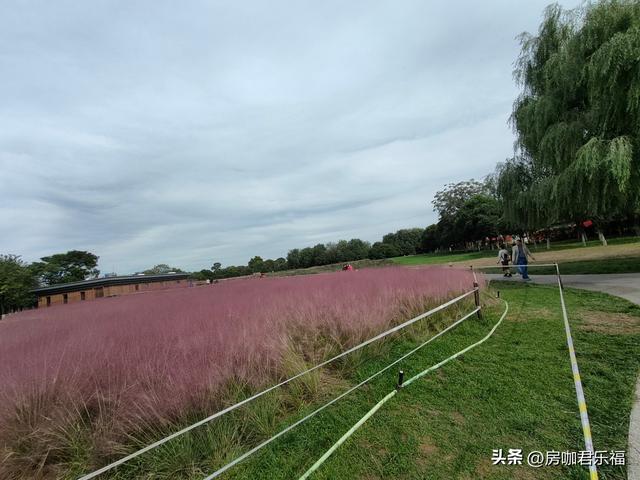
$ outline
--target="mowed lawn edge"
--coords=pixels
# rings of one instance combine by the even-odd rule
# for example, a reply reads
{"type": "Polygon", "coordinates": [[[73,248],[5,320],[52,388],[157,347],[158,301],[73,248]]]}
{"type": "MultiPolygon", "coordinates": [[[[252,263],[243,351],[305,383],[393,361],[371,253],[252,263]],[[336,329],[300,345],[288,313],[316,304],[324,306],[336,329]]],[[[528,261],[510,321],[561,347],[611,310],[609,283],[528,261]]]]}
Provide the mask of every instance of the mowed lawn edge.
{"type": "MultiPolygon", "coordinates": [[[[492,449],[522,448],[524,452],[555,450],[583,450],[583,440],[556,287],[501,283],[501,296],[510,303],[510,312],[503,324],[487,342],[399,393],[372,418],[328,460],[312,478],[427,478],[431,479],[468,478],[506,479],[511,478],[589,478],[583,467],[549,467],[536,470],[526,466],[492,466],[492,449]]],[[[640,308],[626,301],[603,294],[566,289],[566,300],[591,420],[595,448],[599,450],[626,450],[629,416],[635,383],[640,365],[640,308]]],[[[297,478],[395,385],[397,370],[393,369],[379,379],[336,404],[228,472],[220,478],[297,478]]],[[[110,477],[115,478],[201,478],[251,447],[238,444],[221,452],[206,449],[217,443],[210,438],[219,435],[223,424],[211,424],[110,477]]],[[[498,318],[503,306],[493,303],[482,320],[471,319],[401,364],[408,377],[484,337],[498,318]]],[[[416,337],[398,338],[384,358],[363,364],[348,383],[352,383],[371,374],[416,345],[416,337]]],[[[318,405],[309,404],[279,423],[266,427],[264,436],[275,433],[318,405]]],[[[626,467],[601,467],[601,478],[626,479],[626,467]]],[[[335,386],[335,395],[347,388],[347,384],[335,386]]]]}

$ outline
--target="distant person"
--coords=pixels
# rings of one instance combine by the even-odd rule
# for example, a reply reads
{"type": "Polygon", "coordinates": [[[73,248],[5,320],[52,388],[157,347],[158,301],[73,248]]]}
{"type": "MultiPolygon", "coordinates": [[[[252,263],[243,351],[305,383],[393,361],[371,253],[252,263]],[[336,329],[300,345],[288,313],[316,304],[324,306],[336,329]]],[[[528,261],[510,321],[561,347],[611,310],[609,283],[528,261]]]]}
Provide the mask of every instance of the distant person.
{"type": "Polygon", "coordinates": [[[510,260],[510,256],[505,244],[504,243],[500,245],[500,250],[498,254],[498,263],[503,265],[502,269],[504,277],[512,277],[511,271],[509,265],[510,260]]]}
{"type": "Polygon", "coordinates": [[[521,275],[523,280],[530,280],[530,277],[528,275],[528,270],[527,266],[529,257],[535,261],[535,259],[532,255],[527,247],[522,241],[521,239],[518,239],[512,249],[512,259],[514,264],[518,266],[518,271],[521,275]]]}
{"type": "Polygon", "coordinates": [[[345,264],[342,269],[344,271],[353,271],[353,266],[350,264],[345,264]]]}

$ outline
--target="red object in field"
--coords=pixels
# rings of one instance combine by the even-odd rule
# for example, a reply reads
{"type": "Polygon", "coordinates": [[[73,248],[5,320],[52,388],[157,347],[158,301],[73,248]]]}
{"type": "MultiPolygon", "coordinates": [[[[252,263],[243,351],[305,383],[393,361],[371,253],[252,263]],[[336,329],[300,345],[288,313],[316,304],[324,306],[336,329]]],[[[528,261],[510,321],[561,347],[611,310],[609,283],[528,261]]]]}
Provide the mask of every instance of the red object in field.
{"type": "Polygon", "coordinates": [[[585,220],[587,221],[584,221],[582,225],[583,225],[583,227],[587,228],[592,226],[593,224],[594,223],[590,220],[585,220]]]}
{"type": "Polygon", "coordinates": [[[352,265],[350,264],[346,264],[348,265],[343,266],[342,270],[345,271],[353,271],[354,269],[352,265]]]}

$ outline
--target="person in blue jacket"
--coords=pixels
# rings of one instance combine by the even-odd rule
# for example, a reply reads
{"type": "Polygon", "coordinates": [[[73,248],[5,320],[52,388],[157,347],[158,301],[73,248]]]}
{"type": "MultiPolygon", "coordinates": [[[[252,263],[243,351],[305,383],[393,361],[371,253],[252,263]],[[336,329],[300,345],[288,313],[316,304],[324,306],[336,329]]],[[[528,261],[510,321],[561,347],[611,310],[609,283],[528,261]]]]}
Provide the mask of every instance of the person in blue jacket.
{"type": "Polygon", "coordinates": [[[518,271],[521,275],[523,280],[530,280],[530,277],[528,275],[528,258],[531,258],[531,260],[535,261],[535,259],[521,239],[518,239],[512,249],[512,261],[517,267],[518,271]]]}

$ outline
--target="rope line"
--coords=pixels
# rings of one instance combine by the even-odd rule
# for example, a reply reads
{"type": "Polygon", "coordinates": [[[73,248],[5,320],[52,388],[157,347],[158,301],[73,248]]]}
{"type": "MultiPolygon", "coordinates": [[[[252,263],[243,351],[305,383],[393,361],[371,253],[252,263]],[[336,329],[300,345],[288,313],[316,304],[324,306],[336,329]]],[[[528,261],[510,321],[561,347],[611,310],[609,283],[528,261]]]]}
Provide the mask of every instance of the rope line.
{"type": "Polygon", "coordinates": [[[441,311],[471,295],[479,289],[475,288],[426,312],[385,331],[337,355],[249,397],[235,404],[225,408],[201,420],[128,455],[92,472],[81,477],[77,480],[89,480],[149,451],[185,433],[226,414],[266,394],[332,362],[364,347],[393,333],[405,328],[420,320],[430,316],[441,311]]]}
{"type": "Polygon", "coordinates": [[[299,480],[305,480],[321,466],[345,441],[361,426],[372,416],[390,399],[400,390],[394,389],[381,400],[371,409],[355,424],[331,447],[318,459],[314,465],[301,476],[299,480]]]}
{"type": "MultiPolygon", "coordinates": [[[[471,266],[473,270],[474,269],[499,269],[505,267],[513,267],[522,266],[518,264],[510,264],[508,265],[503,265],[487,266],[489,265],[481,266],[471,266]]],[[[528,268],[537,267],[556,267],[557,264],[531,264],[527,263],[527,264],[523,266],[527,266],[528,268]]]]}
{"type": "Polygon", "coordinates": [[[443,330],[382,369],[359,383],[310,413],[306,416],[276,434],[213,473],[203,480],[210,480],[218,476],[239,463],[281,436],[298,426],[354,391],[377,377],[411,355],[456,326],[475,314],[481,309],[476,308],[443,330]]]}
{"type": "MultiPolygon", "coordinates": [[[[361,426],[382,407],[382,405],[395,396],[399,390],[395,389],[388,394],[381,400],[354,425],[348,431],[309,468],[300,478],[300,480],[305,480],[321,466],[348,438],[354,434],[357,429],[361,426]]],[[[404,388],[425,375],[441,367],[447,363],[483,343],[491,337],[507,315],[509,307],[508,302],[503,300],[505,304],[505,309],[501,317],[498,321],[484,338],[460,351],[440,362],[420,372],[403,383],[402,388],[404,388]]]]}
{"type": "Polygon", "coordinates": [[[590,476],[590,480],[599,480],[594,458],[594,450],[590,425],[585,398],[575,352],[563,294],[563,288],[558,265],[556,264],[557,277],[566,336],[574,382],[576,394],[579,410],[585,445],[585,449],[590,452],[591,462],[589,466],[590,476]]]}

